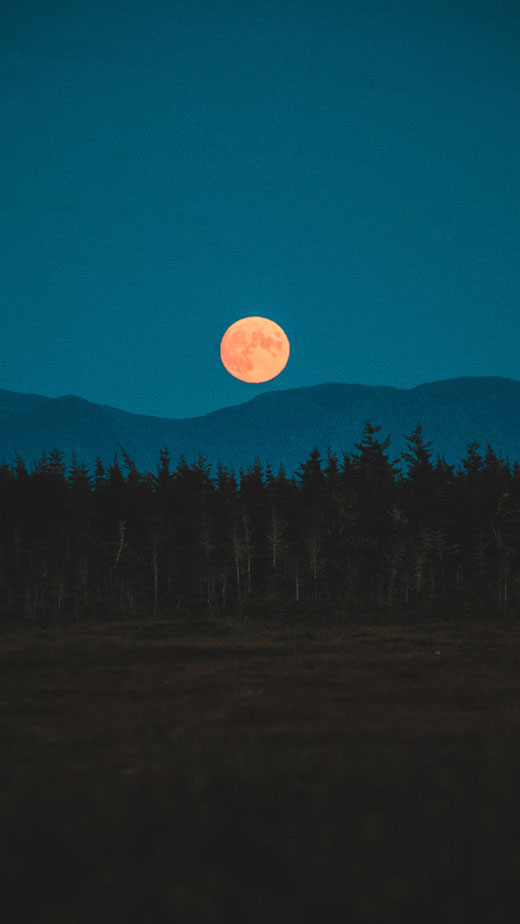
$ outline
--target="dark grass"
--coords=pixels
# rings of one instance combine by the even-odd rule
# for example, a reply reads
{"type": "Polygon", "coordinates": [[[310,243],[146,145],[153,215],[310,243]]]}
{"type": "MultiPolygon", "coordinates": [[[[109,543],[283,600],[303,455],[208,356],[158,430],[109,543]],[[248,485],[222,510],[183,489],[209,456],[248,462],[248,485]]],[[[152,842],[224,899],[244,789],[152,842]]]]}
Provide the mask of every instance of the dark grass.
{"type": "Polygon", "coordinates": [[[66,924],[172,922],[392,921],[509,922],[511,902],[516,906],[520,864],[520,672],[520,628],[514,624],[478,623],[344,628],[270,627],[252,624],[148,622],[60,627],[3,627],[0,639],[1,773],[0,780],[2,901],[12,905],[9,921],[66,924]]]}

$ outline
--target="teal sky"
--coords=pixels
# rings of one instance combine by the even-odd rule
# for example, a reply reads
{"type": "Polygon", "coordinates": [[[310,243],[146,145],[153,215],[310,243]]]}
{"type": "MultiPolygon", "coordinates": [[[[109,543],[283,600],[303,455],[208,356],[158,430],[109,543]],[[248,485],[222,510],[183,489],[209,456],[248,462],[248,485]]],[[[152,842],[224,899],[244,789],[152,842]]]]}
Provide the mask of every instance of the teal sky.
{"type": "Polygon", "coordinates": [[[0,150],[1,276],[0,388],[51,395],[72,394],[136,412],[178,417],[196,415],[246,400],[266,390],[334,381],[405,386],[460,375],[503,375],[520,380],[520,6],[517,2],[465,0],[307,0],[211,0],[6,0],[0,26],[2,142],[0,150]],[[270,316],[287,331],[292,354],[284,373],[267,384],[249,385],[231,378],[219,361],[219,341],[228,324],[247,314],[270,316]]]}

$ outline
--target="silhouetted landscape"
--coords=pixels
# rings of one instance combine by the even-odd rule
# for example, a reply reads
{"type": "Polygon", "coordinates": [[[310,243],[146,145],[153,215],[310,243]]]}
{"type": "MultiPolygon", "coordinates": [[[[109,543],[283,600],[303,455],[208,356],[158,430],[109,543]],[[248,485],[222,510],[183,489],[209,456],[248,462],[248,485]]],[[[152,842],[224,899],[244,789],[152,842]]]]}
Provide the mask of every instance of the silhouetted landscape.
{"type": "Polygon", "coordinates": [[[2,5],[1,287],[0,388],[0,905],[4,924],[514,924],[520,878],[520,306],[518,181],[520,58],[520,3],[491,2],[188,0],[15,0],[2,5]]]}
{"type": "Polygon", "coordinates": [[[122,446],[140,469],[154,472],[161,449],[167,447],[175,465],[181,457],[192,463],[202,454],[209,460],[214,475],[218,459],[223,465],[246,469],[257,458],[277,471],[280,465],[291,475],[314,446],[325,456],[329,447],[338,454],[353,451],[366,420],[376,421],[390,437],[390,454],[397,457],[406,447],[405,435],[420,424],[427,439],[432,442],[433,458],[439,455],[453,465],[461,460],[469,443],[479,441],[484,448],[489,442],[497,453],[511,460],[520,459],[520,382],[500,377],[463,377],[419,385],[411,389],[333,383],[264,393],[244,403],[194,418],[172,419],[134,414],[69,395],[53,398],[0,391],[0,457],[12,463],[18,454],[30,466],[55,447],[62,451],[68,465],[74,456],[92,471],[97,456],[108,466],[122,446]]]}
{"type": "Polygon", "coordinates": [[[375,924],[393,921],[505,922],[518,887],[519,745],[520,464],[471,441],[457,465],[436,454],[420,424],[411,429],[398,459],[390,453],[390,435],[367,419],[350,452],[309,450],[292,475],[255,460],[243,470],[201,458],[174,462],[165,446],[152,470],[141,469],[123,447],[107,466],[98,455],[92,468],[55,447],[31,465],[20,458],[0,464],[1,806],[4,901],[16,905],[20,922],[35,916],[41,924],[108,922],[314,921],[322,915],[375,924]]]}
{"type": "Polygon", "coordinates": [[[258,462],[238,472],[219,463],[214,477],[205,458],[189,464],[181,459],[173,468],[167,448],[162,450],[155,472],[141,472],[125,451],[107,469],[98,458],[93,475],[76,460],[67,470],[61,451],[53,450],[29,470],[21,459],[0,467],[2,573],[0,579],[0,610],[6,618],[76,620],[105,615],[110,618],[177,614],[243,618],[316,620],[346,623],[361,617],[408,620],[434,612],[456,619],[470,612],[485,616],[517,612],[520,600],[520,568],[515,551],[520,541],[520,465],[503,460],[489,444],[484,450],[472,442],[457,468],[438,456],[436,461],[419,425],[407,436],[407,448],[396,461],[389,456],[389,438],[368,420],[353,453],[343,453],[341,460],[330,451],[324,461],[314,448],[292,477],[258,462]]]}

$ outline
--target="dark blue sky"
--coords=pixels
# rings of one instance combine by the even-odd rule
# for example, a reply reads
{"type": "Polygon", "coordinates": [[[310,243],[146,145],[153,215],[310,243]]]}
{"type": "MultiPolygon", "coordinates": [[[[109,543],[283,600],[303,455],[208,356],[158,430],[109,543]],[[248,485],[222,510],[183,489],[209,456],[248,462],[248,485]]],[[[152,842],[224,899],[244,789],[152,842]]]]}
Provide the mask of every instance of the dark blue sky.
{"type": "Polygon", "coordinates": [[[7,0],[0,27],[3,142],[0,155],[0,200],[2,204],[0,388],[54,395],[71,393],[140,413],[187,417],[244,401],[264,391],[332,381],[403,386],[460,375],[502,375],[520,379],[520,5],[512,0],[256,0],[7,0]],[[264,314],[283,326],[292,344],[286,371],[269,383],[251,386],[233,379],[221,366],[218,344],[227,325],[246,314],[264,314]]]}

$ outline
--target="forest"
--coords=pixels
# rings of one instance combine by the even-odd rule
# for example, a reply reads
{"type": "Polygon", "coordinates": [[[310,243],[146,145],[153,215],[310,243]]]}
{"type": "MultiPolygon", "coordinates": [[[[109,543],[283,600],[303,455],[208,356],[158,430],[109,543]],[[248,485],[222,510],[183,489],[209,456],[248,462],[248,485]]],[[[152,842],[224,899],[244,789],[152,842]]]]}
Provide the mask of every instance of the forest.
{"type": "Polygon", "coordinates": [[[499,457],[492,447],[471,443],[457,468],[434,454],[419,425],[406,437],[407,449],[398,460],[389,456],[390,435],[382,438],[379,427],[367,421],[354,452],[339,457],[329,450],[325,459],[314,448],[293,476],[256,461],[244,472],[216,465],[216,474],[204,456],[189,464],[182,457],[173,467],[169,450],[161,450],[156,472],[140,472],[123,447],[108,467],[98,459],[92,473],[77,459],[67,466],[62,452],[54,448],[29,469],[21,458],[0,464],[0,616],[5,620],[77,621],[91,618],[212,617],[345,623],[361,619],[413,621],[418,618],[475,618],[517,613],[520,602],[520,464],[499,457]]]}

